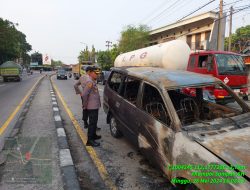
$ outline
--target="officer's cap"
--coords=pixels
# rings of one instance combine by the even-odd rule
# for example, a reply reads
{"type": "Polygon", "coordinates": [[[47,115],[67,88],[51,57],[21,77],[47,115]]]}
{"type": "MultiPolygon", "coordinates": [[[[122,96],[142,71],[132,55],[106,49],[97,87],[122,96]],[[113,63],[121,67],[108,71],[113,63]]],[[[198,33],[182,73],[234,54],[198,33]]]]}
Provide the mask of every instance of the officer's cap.
{"type": "Polygon", "coordinates": [[[86,68],[86,72],[89,72],[87,71],[92,72],[98,72],[97,68],[94,66],[89,66],[86,68]]]}

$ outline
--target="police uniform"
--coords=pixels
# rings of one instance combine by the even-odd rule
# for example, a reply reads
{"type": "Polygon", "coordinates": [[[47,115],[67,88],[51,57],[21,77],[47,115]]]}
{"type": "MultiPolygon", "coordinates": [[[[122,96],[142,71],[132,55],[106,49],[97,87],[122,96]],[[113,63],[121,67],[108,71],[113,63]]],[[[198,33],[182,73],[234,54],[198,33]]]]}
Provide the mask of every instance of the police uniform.
{"type": "MultiPolygon", "coordinates": [[[[81,90],[79,88],[80,84],[83,90],[86,84],[86,82],[89,77],[86,73],[85,75],[81,76],[77,82],[78,83],[75,83],[74,87],[76,94],[82,94],[81,90]]],[[[82,113],[82,119],[84,122],[84,127],[87,128],[88,126],[88,119],[87,110],[83,108],[82,113]]],[[[82,105],[83,103],[83,98],[81,95],[82,105]]]]}
{"type": "Polygon", "coordinates": [[[88,135],[88,140],[87,144],[88,146],[88,142],[93,141],[99,137],[100,139],[100,136],[97,136],[96,133],[98,117],[98,111],[101,106],[100,96],[97,85],[96,81],[94,81],[90,76],[86,81],[85,86],[82,93],[83,103],[83,108],[87,110],[88,118],[89,116],[88,135]]]}

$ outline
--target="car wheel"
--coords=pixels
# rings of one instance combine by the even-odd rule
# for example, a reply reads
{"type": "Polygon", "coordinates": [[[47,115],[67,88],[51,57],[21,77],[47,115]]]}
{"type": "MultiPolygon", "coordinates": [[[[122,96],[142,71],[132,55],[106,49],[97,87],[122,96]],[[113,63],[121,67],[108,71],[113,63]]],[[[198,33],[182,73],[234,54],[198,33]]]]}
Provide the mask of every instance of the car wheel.
{"type": "Polygon", "coordinates": [[[111,115],[110,124],[110,131],[112,136],[116,138],[118,138],[122,136],[122,134],[118,128],[117,127],[117,123],[116,119],[112,116],[111,115]]]}
{"type": "Polygon", "coordinates": [[[247,95],[245,95],[244,97],[243,95],[243,100],[248,101],[249,99],[247,95]]]}
{"type": "Polygon", "coordinates": [[[188,184],[186,185],[177,185],[177,189],[180,190],[201,190],[193,184],[188,184]]]}

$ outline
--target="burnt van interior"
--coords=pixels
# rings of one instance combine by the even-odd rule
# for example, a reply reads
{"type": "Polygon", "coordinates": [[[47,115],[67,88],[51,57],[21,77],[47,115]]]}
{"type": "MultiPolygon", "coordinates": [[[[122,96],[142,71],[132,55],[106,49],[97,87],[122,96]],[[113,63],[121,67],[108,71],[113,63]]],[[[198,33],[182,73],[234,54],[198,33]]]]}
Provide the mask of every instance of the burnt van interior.
{"type": "Polygon", "coordinates": [[[237,102],[232,103],[224,105],[222,105],[216,102],[215,98],[210,94],[209,89],[211,89],[211,86],[200,86],[196,87],[187,87],[179,89],[168,90],[169,97],[172,101],[174,107],[181,122],[184,126],[187,125],[193,124],[198,122],[202,123],[206,123],[206,121],[210,121],[219,118],[227,118],[238,115],[242,113],[242,109],[240,109],[240,106],[236,106],[237,102]]]}
{"type": "Polygon", "coordinates": [[[151,115],[155,118],[166,124],[168,126],[170,125],[171,121],[166,109],[165,105],[161,96],[158,90],[154,87],[148,84],[144,84],[142,102],[142,109],[151,115]]]}

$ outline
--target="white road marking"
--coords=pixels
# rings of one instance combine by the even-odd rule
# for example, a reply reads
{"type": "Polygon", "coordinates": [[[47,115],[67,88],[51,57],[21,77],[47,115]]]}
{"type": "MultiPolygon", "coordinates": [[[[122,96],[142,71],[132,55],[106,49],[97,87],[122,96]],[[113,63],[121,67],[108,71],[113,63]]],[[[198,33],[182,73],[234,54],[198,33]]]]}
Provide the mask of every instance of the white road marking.
{"type": "Polygon", "coordinates": [[[65,137],[66,135],[64,128],[57,128],[57,136],[59,137],[63,137],[61,136],[65,137]]]}
{"type": "Polygon", "coordinates": [[[53,107],[53,111],[59,111],[58,107],[53,107]]]}
{"type": "Polygon", "coordinates": [[[71,155],[69,149],[61,149],[59,154],[60,156],[60,163],[61,167],[73,165],[73,163],[71,155]]]}
{"type": "Polygon", "coordinates": [[[53,105],[57,105],[57,102],[52,102],[53,105]]]}
{"type": "Polygon", "coordinates": [[[61,119],[60,115],[55,115],[54,117],[55,121],[61,121],[61,119]]]}
{"type": "Polygon", "coordinates": [[[52,99],[54,102],[56,100],[53,96],[52,99]]]}
{"type": "Polygon", "coordinates": [[[6,85],[7,84],[1,84],[0,87],[2,87],[6,85]]]}

